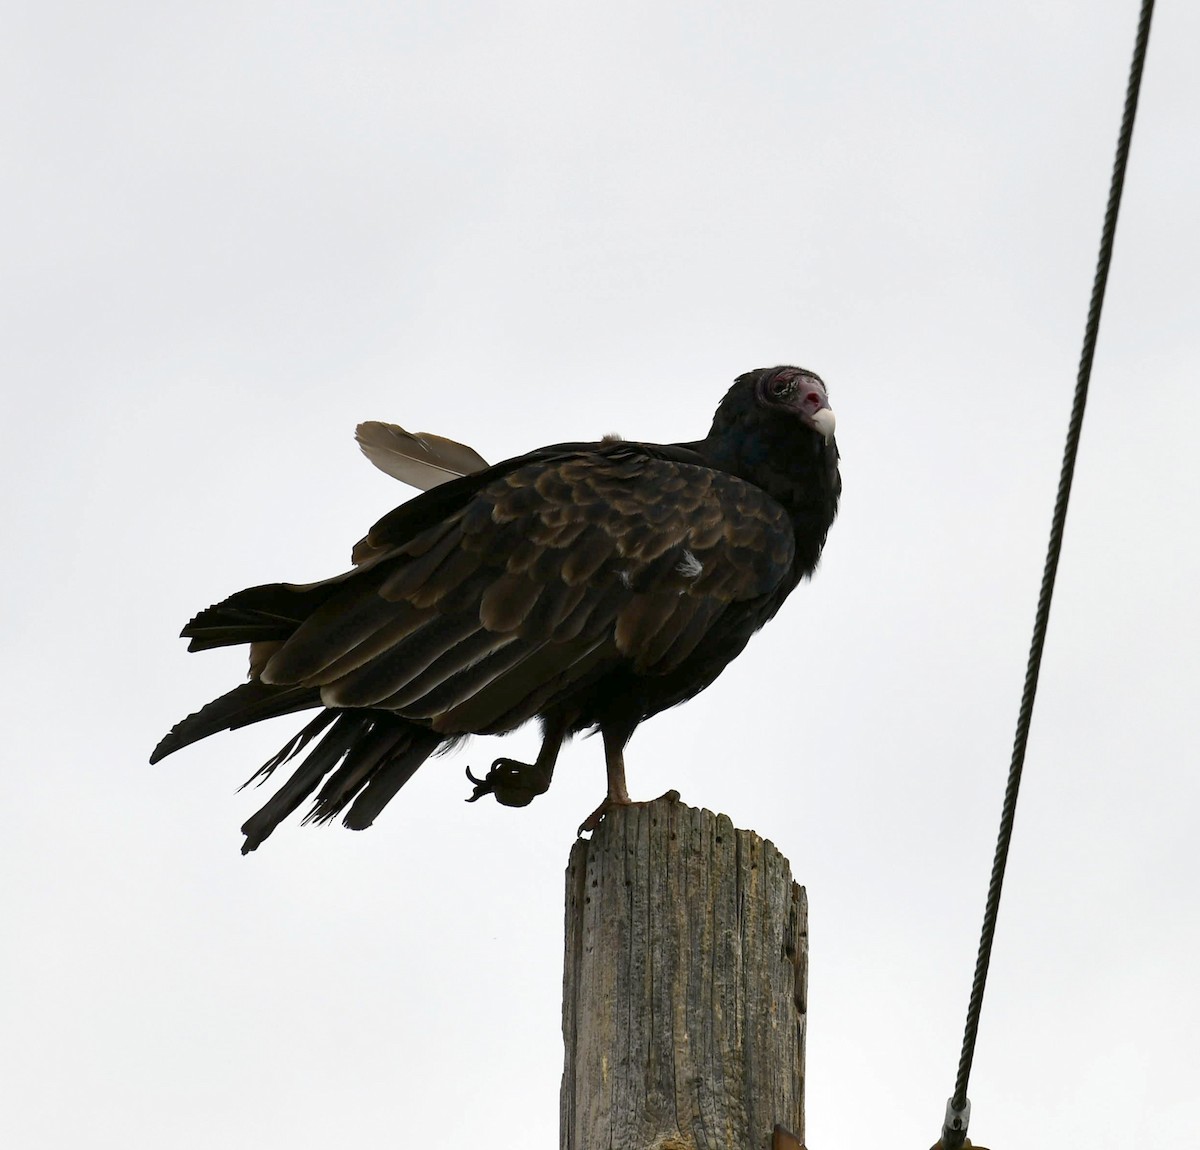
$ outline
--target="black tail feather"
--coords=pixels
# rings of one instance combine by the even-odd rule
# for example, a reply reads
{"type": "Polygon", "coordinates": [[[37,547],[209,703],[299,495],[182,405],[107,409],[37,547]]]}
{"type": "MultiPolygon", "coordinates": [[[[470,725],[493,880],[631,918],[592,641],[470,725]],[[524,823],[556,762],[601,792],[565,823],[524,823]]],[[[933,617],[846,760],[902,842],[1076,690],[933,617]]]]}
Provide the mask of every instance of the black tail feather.
{"type": "Polygon", "coordinates": [[[344,809],[348,802],[366,786],[372,777],[388,759],[393,749],[400,755],[407,749],[407,740],[402,740],[400,746],[394,747],[395,733],[387,724],[381,722],[365,728],[353,751],[327,779],[304,821],[323,823],[331,821],[344,809]]]}
{"type": "Polygon", "coordinates": [[[313,720],[304,727],[253,775],[243,784],[240,790],[252,785],[261,786],[277,768],[287,762],[297,754],[335,719],[338,713],[333,710],[325,709],[313,720]]]}
{"type": "Polygon", "coordinates": [[[436,749],[439,740],[428,732],[426,738],[434,738],[434,742],[425,749],[414,748],[408,753],[388,760],[372,777],[352,805],[343,820],[345,827],[354,830],[362,830],[372,825],[376,817],[410,778],[427,757],[436,749]]]}
{"type": "Polygon", "coordinates": [[[370,727],[370,716],[360,713],[327,711],[311,723],[258,773],[263,774],[268,765],[284,761],[301,748],[318,731],[317,723],[331,715],[334,722],[283,786],[241,828],[246,837],[242,850],[244,854],[256,849],[288,815],[293,812],[352,749],[356,741],[370,727]]]}
{"type": "Polygon", "coordinates": [[[375,818],[419,768],[442,745],[443,737],[424,728],[413,725],[410,741],[402,751],[393,750],[372,775],[344,818],[342,823],[351,830],[362,830],[372,825],[375,818]]]}
{"type": "Polygon", "coordinates": [[[315,688],[281,688],[253,680],[242,684],[206,705],[174,726],[155,748],[149,761],[153,764],[181,748],[219,731],[236,729],[269,718],[321,706],[319,690],[315,688]]]}
{"type": "Polygon", "coordinates": [[[265,584],[245,589],[198,613],[182,630],[181,637],[190,638],[189,652],[223,646],[277,639],[285,639],[342,584],[350,572],[322,582],[304,585],[284,584],[265,584]]]}
{"type": "Polygon", "coordinates": [[[241,827],[246,837],[243,854],[256,849],[313,791],[332,770],[305,822],[331,820],[353,801],[353,806],[343,822],[352,829],[364,829],[443,741],[442,736],[396,716],[379,711],[327,711],[311,722],[252,778],[261,780],[311,741],[327,725],[328,729],[281,789],[241,827]]]}

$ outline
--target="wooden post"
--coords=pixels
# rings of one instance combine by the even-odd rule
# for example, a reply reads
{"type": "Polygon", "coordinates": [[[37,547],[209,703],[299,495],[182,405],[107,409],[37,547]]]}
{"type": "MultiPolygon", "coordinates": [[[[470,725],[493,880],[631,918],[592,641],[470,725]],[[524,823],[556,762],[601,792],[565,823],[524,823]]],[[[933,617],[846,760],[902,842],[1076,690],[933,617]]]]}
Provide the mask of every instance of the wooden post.
{"type": "Polygon", "coordinates": [[[608,813],[591,839],[573,845],[567,872],[563,1025],[566,1050],[560,1109],[560,1150],[765,1150],[788,1143],[782,1131],[773,1139],[776,1123],[803,1139],[803,1095],[807,960],[807,904],[804,890],[792,881],[788,862],[769,841],[733,826],[729,818],[666,800],[608,813]]]}

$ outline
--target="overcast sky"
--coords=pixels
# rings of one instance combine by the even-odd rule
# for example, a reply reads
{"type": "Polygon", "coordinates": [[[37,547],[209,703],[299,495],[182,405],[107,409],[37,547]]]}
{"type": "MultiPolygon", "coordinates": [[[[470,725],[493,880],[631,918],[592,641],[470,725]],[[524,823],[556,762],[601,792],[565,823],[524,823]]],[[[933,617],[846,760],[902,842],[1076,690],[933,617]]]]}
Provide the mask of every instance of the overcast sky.
{"type": "MultiPolygon", "coordinates": [[[[149,768],[147,755],[169,726],[244,675],[240,650],[188,656],[176,634],[193,612],[246,585],[336,574],[368,525],[409,494],[357,453],[353,425],[370,417],[461,438],[490,459],[611,431],[660,442],[701,436],[732,377],[753,367],[794,361],[825,377],[839,421],[845,496],[820,569],[709,692],[641,728],[626,756],[635,798],[673,788],[777,843],[812,902],[807,1129],[812,1150],[867,1144],[923,1150],[937,1138],[954,1071],[1137,15],[1135,1],[964,3],[319,3],[10,3],[0,36],[2,363],[4,779],[0,1142],[22,1148],[554,1147],[557,1136],[563,873],[576,826],[604,792],[599,741],[570,747],[550,793],[525,810],[466,804],[465,768],[534,752],[536,732],[479,741],[424,768],[368,833],[287,824],[255,856],[240,857],[238,827],[264,796],[235,789],[297,729],[293,718],[210,740],[149,768]]],[[[974,1140],[1007,1150],[1200,1144],[1196,701],[1200,683],[1200,427],[1199,6],[1165,2],[1156,18],[972,1086],[974,1140]]]]}

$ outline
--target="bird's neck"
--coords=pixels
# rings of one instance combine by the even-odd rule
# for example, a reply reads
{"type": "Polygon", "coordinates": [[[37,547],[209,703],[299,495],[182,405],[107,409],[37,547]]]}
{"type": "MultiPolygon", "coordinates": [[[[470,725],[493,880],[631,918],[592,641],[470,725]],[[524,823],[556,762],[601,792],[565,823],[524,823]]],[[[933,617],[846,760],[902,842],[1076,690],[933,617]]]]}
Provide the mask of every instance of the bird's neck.
{"type": "Polygon", "coordinates": [[[828,531],[836,515],[840,489],[836,444],[825,442],[806,428],[780,429],[760,425],[744,429],[739,436],[713,434],[696,446],[712,466],[735,475],[767,492],[783,506],[793,522],[797,542],[796,566],[798,577],[804,577],[815,568],[828,531]]]}

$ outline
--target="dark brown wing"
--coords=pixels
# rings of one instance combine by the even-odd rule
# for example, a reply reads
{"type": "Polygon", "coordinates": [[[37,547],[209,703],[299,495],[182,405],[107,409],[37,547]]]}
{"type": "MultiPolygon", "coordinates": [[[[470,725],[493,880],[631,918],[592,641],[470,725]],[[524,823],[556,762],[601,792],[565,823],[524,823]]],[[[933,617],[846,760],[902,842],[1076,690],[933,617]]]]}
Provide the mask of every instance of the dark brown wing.
{"type": "Polygon", "coordinates": [[[377,707],[410,718],[445,735],[507,731],[617,664],[631,664],[640,675],[665,674],[679,667],[731,604],[769,595],[788,578],[793,558],[793,532],[783,508],[761,490],[728,474],[648,453],[634,444],[619,445],[528,463],[483,485],[470,501],[440,522],[412,536],[401,519],[384,518],[363,542],[373,561],[330,595],[261,665],[263,683],[319,689],[322,702],[331,707],[377,707]]]}

